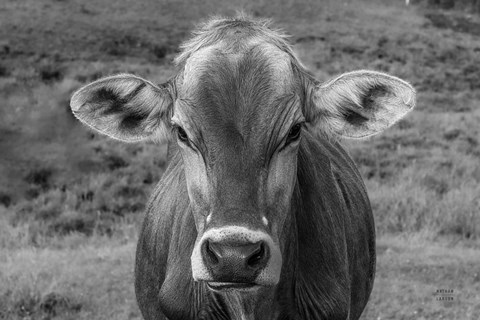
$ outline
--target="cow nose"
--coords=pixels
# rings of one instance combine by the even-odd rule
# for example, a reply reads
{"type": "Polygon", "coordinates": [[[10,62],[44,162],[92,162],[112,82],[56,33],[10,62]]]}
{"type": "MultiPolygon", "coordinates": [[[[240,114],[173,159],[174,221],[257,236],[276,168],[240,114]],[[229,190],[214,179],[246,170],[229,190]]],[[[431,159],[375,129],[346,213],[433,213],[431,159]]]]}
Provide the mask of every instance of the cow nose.
{"type": "Polygon", "coordinates": [[[204,262],[211,274],[214,281],[220,282],[253,283],[259,272],[267,265],[269,257],[268,245],[263,240],[255,243],[243,242],[234,242],[224,241],[216,242],[206,239],[202,245],[202,255],[204,262]]]}

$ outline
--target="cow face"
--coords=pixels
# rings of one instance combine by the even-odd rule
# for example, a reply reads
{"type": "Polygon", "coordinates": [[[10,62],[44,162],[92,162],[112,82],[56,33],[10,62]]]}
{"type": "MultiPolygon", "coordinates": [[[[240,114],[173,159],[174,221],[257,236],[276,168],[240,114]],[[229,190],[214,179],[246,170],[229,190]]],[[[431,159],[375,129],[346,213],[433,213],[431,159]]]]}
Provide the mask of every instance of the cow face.
{"type": "Polygon", "coordinates": [[[186,62],[181,82],[178,87],[178,98],[174,108],[172,122],[185,167],[185,173],[190,201],[198,233],[196,244],[191,257],[194,280],[208,281],[211,288],[249,287],[253,285],[273,286],[278,282],[282,263],[282,230],[289,216],[291,199],[296,180],[296,156],[305,120],[303,116],[288,55],[272,45],[255,44],[243,49],[242,53],[230,52],[220,44],[200,50],[192,55],[186,62]]]}
{"type": "Polygon", "coordinates": [[[288,48],[261,34],[259,27],[248,33],[237,25],[223,34],[225,39],[202,45],[193,45],[190,54],[183,54],[179,75],[161,87],[133,75],[120,75],[99,80],[81,89],[72,96],[71,106],[74,113],[80,120],[95,129],[114,138],[126,141],[134,141],[172,136],[172,143],[178,144],[182,158],[191,209],[197,229],[197,239],[191,257],[192,275],[195,281],[206,281],[211,290],[248,290],[259,287],[273,287],[279,282],[287,241],[287,230],[294,218],[291,204],[296,182],[297,154],[303,130],[315,130],[325,134],[354,138],[365,137],[379,132],[396,122],[414,106],[415,96],[413,88],[402,80],[385,74],[368,71],[359,71],[345,74],[325,83],[319,83],[305,74],[303,68],[288,48]],[[231,34],[235,34],[236,44],[229,41],[231,34]]]}

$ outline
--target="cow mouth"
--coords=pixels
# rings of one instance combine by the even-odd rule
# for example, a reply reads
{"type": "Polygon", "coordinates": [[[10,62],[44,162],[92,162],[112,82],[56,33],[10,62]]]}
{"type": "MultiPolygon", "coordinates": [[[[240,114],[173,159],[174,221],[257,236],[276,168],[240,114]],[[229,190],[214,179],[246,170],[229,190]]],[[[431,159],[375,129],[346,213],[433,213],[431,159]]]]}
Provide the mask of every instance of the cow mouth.
{"type": "Polygon", "coordinates": [[[237,290],[247,290],[252,289],[256,287],[258,287],[258,285],[254,283],[250,283],[230,282],[222,282],[208,281],[210,282],[206,282],[208,288],[214,291],[218,291],[237,290]]]}

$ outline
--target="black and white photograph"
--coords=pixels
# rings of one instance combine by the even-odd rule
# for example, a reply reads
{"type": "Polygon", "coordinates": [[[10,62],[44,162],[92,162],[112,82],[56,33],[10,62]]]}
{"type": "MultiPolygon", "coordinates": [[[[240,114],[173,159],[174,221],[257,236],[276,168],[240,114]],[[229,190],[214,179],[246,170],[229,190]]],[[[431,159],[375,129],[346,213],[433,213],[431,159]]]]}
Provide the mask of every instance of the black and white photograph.
{"type": "Polygon", "coordinates": [[[480,320],[480,0],[4,0],[0,0],[0,320],[480,320]]]}

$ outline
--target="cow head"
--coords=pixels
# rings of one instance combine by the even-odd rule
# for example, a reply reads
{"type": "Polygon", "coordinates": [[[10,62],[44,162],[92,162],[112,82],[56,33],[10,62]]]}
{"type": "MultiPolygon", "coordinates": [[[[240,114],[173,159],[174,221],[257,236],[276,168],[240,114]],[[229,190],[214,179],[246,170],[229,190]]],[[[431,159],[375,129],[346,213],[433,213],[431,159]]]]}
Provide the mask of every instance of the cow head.
{"type": "Polygon", "coordinates": [[[395,77],[373,71],[358,71],[345,74],[321,84],[307,74],[282,35],[271,31],[264,24],[241,20],[216,20],[205,25],[194,38],[183,46],[183,51],[177,59],[178,73],[172,80],[162,85],[158,85],[133,75],[123,74],[98,80],[80,89],[72,96],[71,107],[76,117],[89,126],[111,137],[128,142],[169,137],[172,143],[177,144],[182,158],[191,210],[196,224],[197,236],[191,259],[193,280],[207,282],[211,290],[246,290],[260,286],[273,287],[279,282],[289,226],[293,218],[292,198],[296,184],[297,153],[302,135],[307,131],[333,136],[359,138],[373,135],[392,125],[414,107],[416,94],[409,84],[395,77]]]}

